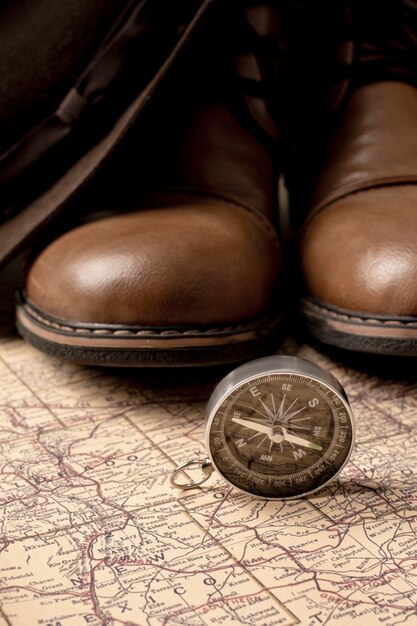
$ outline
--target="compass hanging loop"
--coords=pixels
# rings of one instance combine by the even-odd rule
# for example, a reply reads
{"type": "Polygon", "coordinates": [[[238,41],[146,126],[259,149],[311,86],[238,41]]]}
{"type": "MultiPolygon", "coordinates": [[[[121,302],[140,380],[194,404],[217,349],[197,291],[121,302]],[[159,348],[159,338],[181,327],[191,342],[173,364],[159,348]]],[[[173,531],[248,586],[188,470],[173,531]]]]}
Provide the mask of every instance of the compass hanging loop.
{"type": "Polygon", "coordinates": [[[207,458],[202,459],[193,459],[179,465],[170,475],[170,482],[171,486],[185,490],[194,488],[206,482],[214,470],[211,460],[207,458]],[[203,474],[202,478],[196,481],[184,483],[178,482],[177,478],[180,473],[184,473],[187,468],[189,469],[196,468],[200,469],[203,474]]]}

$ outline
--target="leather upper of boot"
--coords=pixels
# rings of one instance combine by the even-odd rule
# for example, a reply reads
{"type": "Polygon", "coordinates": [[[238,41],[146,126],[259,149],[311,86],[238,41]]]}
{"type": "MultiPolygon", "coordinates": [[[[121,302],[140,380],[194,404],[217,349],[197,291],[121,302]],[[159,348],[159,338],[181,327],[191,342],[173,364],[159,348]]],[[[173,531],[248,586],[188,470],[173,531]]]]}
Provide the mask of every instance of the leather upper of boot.
{"type": "Polygon", "coordinates": [[[417,88],[398,82],[380,82],[358,88],[351,97],[337,129],[329,145],[325,163],[318,180],[314,195],[312,211],[303,229],[301,240],[301,261],[304,277],[309,293],[322,302],[359,312],[398,315],[415,315],[417,311],[417,287],[415,279],[417,264],[417,88]]]}
{"type": "Polygon", "coordinates": [[[224,83],[212,89],[206,85],[190,97],[171,92],[172,104],[163,101],[161,109],[169,121],[156,117],[155,132],[149,154],[148,174],[135,163],[134,140],[120,155],[119,176],[108,170],[106,185],[113,200],[119,204],[111,217],[90,222],[66,233],[43,250],[29,269],[25,289],[28,301],[46,315],[73,322],[163,326],[234,324],[262,315],[273,302],[274,290],[281,271],[281,253],[279,237],[276,230],[276,185],[279,161],[252,130],[244,128],[224,92],[224,83]],[[123,168],[130,172],[124,177],[123,168]]]}
{"type": "Polygon", "coordinates": [[[361,10],[362,21],[356,21],[358,38],[355,64],[352,69],[353,78],[347,98],[330,123],[330,130],[322,133],[325,140],[322,158],[312,197],[310,211],[300,235],[300,257],[303,276],[309,296],[327,305],[367,314],[410,317],[417,315],[417,287],[415,279],[417,266],[417,88],[412,83],[415,78],[412,68],[415,50],[402,32],[410,22],[405,22],[402,3],[387,3],[381,14],[381,21],[372,28],[372,10],[377,7],[372,1],[360,7],[356,2],[356,11],[361,10]]]}
{"type": "Polygon", "coordinates": [[[269,303],[277,272],[276,258],[279,252],[276,236],[268,225],[249,211],[230,203],[194,195],[184,196],[169,194],[155,208],[106,219],[79,227],[52,243],[36,260],[29,273],[26,290],[29,300],[44,312],[58,319],[79,322],[161,326],[172,325],[209,325],[248,320],[260,314],[269,303]]]}

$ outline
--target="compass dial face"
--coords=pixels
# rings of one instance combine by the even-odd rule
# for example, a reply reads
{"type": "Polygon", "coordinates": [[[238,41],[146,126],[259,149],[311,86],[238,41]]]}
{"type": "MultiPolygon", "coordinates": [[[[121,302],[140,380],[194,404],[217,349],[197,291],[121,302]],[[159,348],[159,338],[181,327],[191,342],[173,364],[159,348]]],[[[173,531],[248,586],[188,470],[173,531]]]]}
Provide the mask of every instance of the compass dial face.
{"type": "Polygon", "coordinates": [[[270,373],[244,382],[231,390],[216,409],[208,426],[208,445],[212,461],[218,470],[232,485],[249,494],[272,499],[296,498],[312,492],[322,487],[340,472],[349,457],[353,441],[353,428],[350,411],[347,402],[329,386],[309,376],[290,373],[270,373]]]}

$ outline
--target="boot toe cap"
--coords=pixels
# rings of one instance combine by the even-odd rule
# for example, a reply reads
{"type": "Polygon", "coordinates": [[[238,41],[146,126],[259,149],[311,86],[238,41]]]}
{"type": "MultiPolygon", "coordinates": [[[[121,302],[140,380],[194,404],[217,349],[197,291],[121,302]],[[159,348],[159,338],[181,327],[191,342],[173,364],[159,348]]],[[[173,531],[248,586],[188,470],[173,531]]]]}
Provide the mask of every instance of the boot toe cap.
{"type": "Polygon", "coordinates": [[[113,217],[87,224],[67,233],[48,246],[34,262],[28,273],[25,289],[29,301],[44,313],[61,320],[79,323],[114,324],[164,327],[195,324],[202,325],[236,322],[256,316],[268,305],[279,270],[279,254],[276,237],[260,222],[245,210],[226,203],[208,201],[197,204],[157,209],[113,217]]]}
{"type": "Polygon", "coordinates": [[[353,194],[336,202],[313,217],[305,229],[300,250],[302,272],[308,294],[323,303],[359,313],[393,316],[417,316],[417,188],[411,185],[368,190],[353,194]]]}

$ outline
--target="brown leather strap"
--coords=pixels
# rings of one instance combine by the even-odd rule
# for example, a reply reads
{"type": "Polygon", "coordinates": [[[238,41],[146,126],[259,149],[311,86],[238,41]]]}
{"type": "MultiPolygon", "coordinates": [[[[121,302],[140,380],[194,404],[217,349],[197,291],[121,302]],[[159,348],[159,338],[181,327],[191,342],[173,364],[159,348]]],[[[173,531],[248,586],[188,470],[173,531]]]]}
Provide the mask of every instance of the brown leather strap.
{"type": "MultiPolygon", "coordinates": [[[[181,3],[181,22],[177,19],[176,27],[171,23],[173,34],[169,44],[165,41],[158,57],[157,69],[148,72],[150,76],[141,90],[137,85],[137,94],[119,115],[115,115],[110,129],[90,145],[86,151],[59,177],[41,191],[34,200],[28,201],[10,216],[0,227],[0,267],[10,260],[36,233],[40,231],[65,208],[78,189],[92,177],[101,163],[108,157],[132,125],[172,66],[187,41],[212,4],[212,0],[189,0],[181,3]]],[[[52,165],[57,150],[66,147],[65,137],[74,134],[77,142],[86,126],[82,123],[86,110],[92,108],[94,114],[102,98],[97,100],[97,107],[91,106],[89,97],[75,89],[64,100],[55,115],[37,129],[9,153],[0,164],[0,175],[4,176],[0,189],[9,191],[13,185],[16,190],[15,207],[17,197],[27,199],[27,195],[22,195],[18,184],[27,177],[33,181],[33,173],[41,162],[43,175],[46,169],[52,165]],[[17,169],[12,168],[15,161],[17,169]]],[[[132,59],[140,74],[141,64],[148,60],[146,54],[138,56],[136,51],[132,59]]],[[[179,4],[168,0],[152,3],[159,6],[172,4],[171,10],[179,4]]],[[[145,4],[136,2],[136,8],[141,9],[145,4]]],[[[164,21],[167,13],[161,13],[159,18],[164,21]]],[[[117,63],[118,54],[116,47],[114,59],[117,63]]],[[[88,96],[93,97],[93,90],[89,89],[88,96]]],[[[137,36],[140,28],[137,21],[137,36]]],[[[110,54],[110,43],[106,50],[110,54]]],[[[97,84],[93,80],[89,85],[97,84]]]]}
{"type": "Polygon", "coordinates": [[[70,159],[75,160],[99,137],[105,134],[125,107],[146,85],[183,35],[186,28],[201,6],[207,4],[207,0],[183,0],[179,3],[171,0],[135,0],[79,80],[62,101],[55,113],[49,117],[0,157],[0,214],[7,218],[41,191],[68,168],[70,159]]]}

